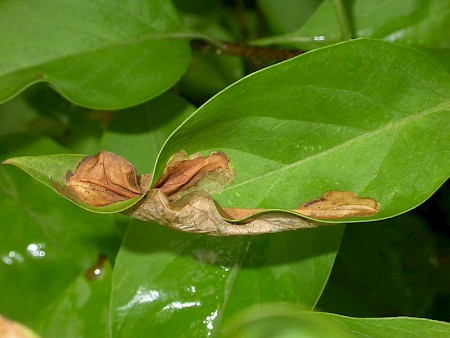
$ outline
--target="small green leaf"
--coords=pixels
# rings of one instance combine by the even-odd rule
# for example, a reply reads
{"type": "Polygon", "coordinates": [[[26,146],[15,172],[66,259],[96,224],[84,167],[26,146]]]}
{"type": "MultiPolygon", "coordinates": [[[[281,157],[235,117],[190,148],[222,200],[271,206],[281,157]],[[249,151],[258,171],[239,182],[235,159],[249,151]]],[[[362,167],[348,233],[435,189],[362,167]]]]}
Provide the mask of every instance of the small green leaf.
{"type": "Polygon", "coordinates": [[[222,151],[229,157],[234,170],[234,180],[214,197],[222,207],[295,209],[299,204],[318,197],[329,190],[350,191],[361,197],[372,197],[382,205],[379,213],[374,216],[356,220],[373,220],[391,217],[410,210],[425,200],[450,176],[450,151],[450,81],[447,73],[420,52],[381,41],[360,39],[313,51],[253,74],[227,88],[197,110],[170,138],[161,152],[155,172],[155,180],[160,176],[169,157],[182,149],[188,153],[222,151]]]}
{"type": "Polygon", "coordinates": [[[6,101],[33,83],[45,81],[49,83],[70,100],[79,105],[95,108],[115,109],[136,105],[160,94],[172,86],[184,72],[190,60],[190,52],[187,40],[173,37],[182,30],[182,25],[170,1],[121,0],[107,1],[64,1],[44,0],[39,2],[39,6],[31,6],[29,1],[4,1],[0,2],[0,44],[8,48],[2,48],[0,55],[0,102],[6,101]]]}

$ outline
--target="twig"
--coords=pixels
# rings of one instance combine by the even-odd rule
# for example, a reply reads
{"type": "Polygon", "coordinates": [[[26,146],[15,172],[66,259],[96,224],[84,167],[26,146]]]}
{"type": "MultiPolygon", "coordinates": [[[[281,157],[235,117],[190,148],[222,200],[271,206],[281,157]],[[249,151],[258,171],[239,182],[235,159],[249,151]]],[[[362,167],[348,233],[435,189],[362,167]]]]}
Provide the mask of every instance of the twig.
{"type": "Polygon", "coordinates": [[[192,48],[206,52],[213,52],[217,54],[225,54],[239,56],[256,62],[263,61],[267,61],[278,62],[286,60],[301,54],[303,53],[302,51],[271,48],[267,47],[251,46],[243,43],[225,42],[221,41],[219,46],[218,44],[213,45],[205,40],[195,39],[191,41],[192,48]]]}

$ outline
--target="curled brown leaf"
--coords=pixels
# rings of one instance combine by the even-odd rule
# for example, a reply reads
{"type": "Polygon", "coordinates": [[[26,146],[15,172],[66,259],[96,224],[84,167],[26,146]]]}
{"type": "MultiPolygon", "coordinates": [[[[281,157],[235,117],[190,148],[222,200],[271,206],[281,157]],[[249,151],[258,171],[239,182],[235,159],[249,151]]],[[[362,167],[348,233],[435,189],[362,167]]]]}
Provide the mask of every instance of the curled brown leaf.
{"type": "Polygon", "coordinates": [[[107,151],[103,151],[95,155],[86,157],[78,166],[75,173],[68,172],[66,179],[66,186],[65,193],[70,197],[92,206],[103,206],[136,197],[142,195],[143,191],[139,185],[134,168],[128,161],[118,155],[107,151]]]}
{"type": "MultiPolygon", "coordinates": [[[[218,185],[222,187],[230,182],[233,176],[232,171],[229,165],[229,161],[226,155],[220,152],[214,152],[208,156],[195,155],[190,158],[182,151],[174,155],[167,165],[162,177],[158,181],[154,187],[158,189],[168,196],[179,197],[178,192],[186,193],[191,188],[203,181],[209,176],[212,176],[212,180],[218,185]]],[[[208,189],[210,193],[212,189],[208,189]]]]}

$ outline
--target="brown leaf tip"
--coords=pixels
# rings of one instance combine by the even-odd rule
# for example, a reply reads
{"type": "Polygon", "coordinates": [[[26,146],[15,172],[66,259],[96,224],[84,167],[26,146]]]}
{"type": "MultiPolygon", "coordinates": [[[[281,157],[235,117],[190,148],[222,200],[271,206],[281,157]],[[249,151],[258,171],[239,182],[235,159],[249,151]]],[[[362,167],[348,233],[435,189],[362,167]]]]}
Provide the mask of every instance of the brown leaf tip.
{"type": "Polygon", "coordinates": [[[142,191],[138,184],[136,173],[134,168],[130,162],[116,154],[107,151],[103,151],[93,156],[89,156],[82,160],[76,169],[75,173],[68,172],[66,178],[66,187],[65,191],[68,196],[74,199],[85,203],[92,206],[103,206],[122,201],[142,195],[142,191]]]}
{"type": "Polygon", "coordinates": [[[211,193],[227,184],[232,180],[233,176],[228,157],[223,152],[213,152],[208,156],[194,155],[189,158],[183,150],[173,156],[167,165],[163,174],[154,187],[158,189],[168,196],[179,197],[180,193],[186,193],[195,190],[203,190],[211,193]],[[203,183],[208,182],[209,188],[203,183]]]}

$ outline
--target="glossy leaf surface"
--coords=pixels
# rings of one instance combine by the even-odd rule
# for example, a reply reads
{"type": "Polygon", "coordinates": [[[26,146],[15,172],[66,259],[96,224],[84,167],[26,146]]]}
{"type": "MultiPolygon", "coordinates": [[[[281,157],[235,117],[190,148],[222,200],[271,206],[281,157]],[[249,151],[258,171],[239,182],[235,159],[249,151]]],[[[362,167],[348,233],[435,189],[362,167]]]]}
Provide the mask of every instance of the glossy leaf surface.
{"type": "Polygon", "coordinates": [[[308,309],[313,308],[324,287],[332,266],[344,227],[331,227],[272,235],[258,236],[254,238],[242,237],[221,238],[177,232],[155,224],[133,221],[117,258],[113,278],[112,304],[115,310],[112,315],[114,337],[133,335],[142,336],[148,331],[160,337],[216,337],[230,317],[247,306],[280,301],[292,302],[308,309]],[[145,321],[141,318],[152,318],[145,321]]]}
{"type": "Polygon", "coordinates": [[[37,6],[31,7],[28,1],[0,2],[0,44],[7,47],[0,51],[0,102],[6,101],[31,84],[44,81],[49,83],[67,98],[79,105],[97,108],[114,109],[135,105],[160,94],[173,85],[185,71],[190,59],[188,41],[170,36],[182,30],[182,26],[176,12],[169,1],[65,1],[43,0],[37,6]]]}
{"type": "Polygon", "coordinates": [[[395,216],[416,206],[425,200],[449,177],[450,157],[445,155],[449,153],[450,82],[447,73],[417,51],[379,41],[361,39],[313,51],[253,74],[227,88],[196,111],[169,139],[159,158],[155,176],[159,177],[168,158],[182,149],[188,153],[222,151],[230,158],[235,176],[232,183],[214,196],[221,206],[293,209],[303,202],[313,199],[330,190],[352,191],[358,195],[375,198],[381,205],[381,211],[372,220],[395,216]]]}

